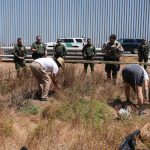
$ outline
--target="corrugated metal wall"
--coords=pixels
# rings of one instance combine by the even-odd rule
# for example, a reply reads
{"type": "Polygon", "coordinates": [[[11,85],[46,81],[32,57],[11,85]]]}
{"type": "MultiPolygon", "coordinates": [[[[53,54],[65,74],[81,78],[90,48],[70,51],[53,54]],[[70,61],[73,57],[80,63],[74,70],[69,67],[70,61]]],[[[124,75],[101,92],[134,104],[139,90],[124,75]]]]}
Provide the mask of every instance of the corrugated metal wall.
{"type": "Polygon", "coordinates": [[[59,37],[90,37],[97,46],[99,46],[106,41],[111,33],[117,34],[117,37],[120,38],[126,37],[127,38],[145,38],[150,41],[150,0],[0,0],[0,42],[10,45],[15,42],[17,37],[22,37],[26,45],[30,45],[35,39],[35,35],[41,35],[44,42],[55,41],[59,37]]]}

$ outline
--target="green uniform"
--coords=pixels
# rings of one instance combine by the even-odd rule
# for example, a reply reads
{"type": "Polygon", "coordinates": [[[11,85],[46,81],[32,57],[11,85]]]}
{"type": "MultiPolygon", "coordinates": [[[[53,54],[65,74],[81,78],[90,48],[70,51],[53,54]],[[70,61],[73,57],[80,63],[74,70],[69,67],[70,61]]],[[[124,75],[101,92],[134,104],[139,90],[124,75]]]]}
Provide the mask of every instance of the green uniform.
{"type": "MultiPolygon", "coordinates": [[[[148,44],[144,44],[140,46],[138,50],[138,57],[139,57],[138,61],[141,62],[144,60],[145,63],[148,62],[149,48],[148,44]]],[[[144,65],[145,70],[147,67],[147,65],[144,65]]]]}
{"type": "Polygon", "coordinates": [[[18,45],[15,45],[12,52],[14,56],[14,61],[16,70],[19,70],[17,72],[17,76],[20,77],[21,75],[21,70],[20,69],[24,67],[26,67],[26,63],[25,58],[27,55],[27,51],[25,47],[25,46],[17,44],[18,45]],[[24,59],[20,59],[19,57],[24,57],[24,59]]]}
{"type": "Polygon", "coordinates": [[[34,42],[31,47],[31,49],[35,49],[38,51],[36,51],[32,54],[32,58],[35,59],[41,58],[45,56],[46,47],[44,43],[40,43],[34,42]]]}
{"type": "MultiPolygon", "coordinates": [[[[102,52],[105,52],[105,55],[104,60],[107,61],[120,61],[120,57],[122,52],[123,52],[123,48],[122,48],[121,44],[116,41],[112,44],[109,42],[107,42],[107,43],[103,45],[102,52]]],[[[106,64],[105,67],[105,71],[107,74],[107,78],[111,78],[111,74],[112,72],[112,76],[114,80],[115,82],[117,78],[117,72],[119,71],[120,67],[120,65],[118,64],[106,64]]]]}
{"type": "MultiPolygon", "coordinates": [[[[82,52],[83,56],[85,60],[94,60],[95,59],[96,51],[95,47],[92,45],[87,44],[83,47],[82,52]]],[[[90,63],[84,63],[84,70],[86,74],[87,72],[88,65],[90,65],[92,73],[94,70],[94,64],[92,63],[88,64],[90,63]]]]}
{"type": "Polygon", "coordinates": [[[54,48],[54,56],[56,59],[60,57],[64,58],[65,57],[67,53],[66,48],[64,45],[60,44],[61,45],[57,44],[54,48]]]}

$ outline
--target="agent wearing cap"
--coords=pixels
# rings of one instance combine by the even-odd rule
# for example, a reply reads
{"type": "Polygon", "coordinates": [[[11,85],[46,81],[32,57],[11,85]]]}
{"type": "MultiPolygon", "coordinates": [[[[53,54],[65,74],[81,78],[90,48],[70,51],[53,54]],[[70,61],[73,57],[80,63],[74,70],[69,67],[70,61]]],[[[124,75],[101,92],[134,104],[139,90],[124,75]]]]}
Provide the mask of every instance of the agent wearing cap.
{"type": "Polygon", "coordinates": [[[44,58],[41,58],[37,59],[32,62],[30,67],[33,74],[37,80],[38,82],[38,93],[40,97],[40,100],[47,100],[48,96],[49,88],[50,90],[51,81],[53,82],[54,86],[58,89],[59,89],[58,84],[56,78],[57,72],[58,74],[59,69],[64,63],[64,59],[60,57],[57,59],[55,59],[48,57],[44,58]],[[49,74],[49,73],[51,73],[50,77],[49,74]]]}
{"type": "Polygon", "coordinates": [[[33,43],[31,47],[32,54],[32,58],[35,59],[45,57],[47,56],[47,52],[45,44],[42,42],[41,36],[37,36],[36,38],[36,42],[33,43]]]}
{"type": "MultiPolygon", "coordinates": [[[[83,47],[82,52],[83,58],[86,60],[94,60],[95,59],[96,51],[95,47],[92,45],[91,41],[92,40],[88,38],[87,40],[87,44],[83,47]]],[[[94,70],[94,64],[92,63],[84,63],[84,72],[87,73],[87,69],[89,64],[91,68],[91,72],[95,71],[94,70]]]]}
{"type": "MultiPolygon", "coordinates": [[[[104,44],[102,48],[102,52],[106,54],[105,55],[104,60],[107,61],[120,61],[120,58],[121,54],[124,50],[121,45],[117,40],[116,42],[116,35],[112,34],[111,36],[110,34],[109,41],[104,44]]],[[[117,74],[120,69],[120,65],[118,64],[106,64],[105,67],[105,71],[107,75],[107,79],[111,79],[111,75],[112,75],[113,81],[116,85],[117,75],[117,74]]]]}
{"type": "MultiPolygon", "coordinates": [[[[26,67],[26,63],[25,58],[27,55],[27,51],[24,45],[23,44],[22,40],[23,39],[19,38],[17,39],[17,43],[14,47],[12,52],[14,56],[14,59],[15,67],[17,71],[17,77],[20,78],[22,77],[22,72],[21,68],[22,68],[26,67]]],[[[26,69],[25,71],[27,71],[26,69]]]]}
{"type": "Polygon", "coordinates": [[[57,39],[57,43],[54,47],[54,58],[56,58],[56,59],[60,57],[62,58],[66,58],[65,57],[67,53],[66,48],[62,43],[61,45],[61,39],[57,39]]]}

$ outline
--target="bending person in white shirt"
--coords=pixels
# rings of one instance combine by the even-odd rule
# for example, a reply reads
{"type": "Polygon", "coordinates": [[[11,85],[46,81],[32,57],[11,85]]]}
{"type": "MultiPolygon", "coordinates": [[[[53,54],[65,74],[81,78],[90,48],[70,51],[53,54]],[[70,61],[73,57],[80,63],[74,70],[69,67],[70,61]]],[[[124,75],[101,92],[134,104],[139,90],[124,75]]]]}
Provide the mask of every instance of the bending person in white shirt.
{"type": "Polygon", "coordinates": [[[63,67],[62,66],[64,63],[64,59],[60,57],[57,59],[50,58],[46,57],[48,58],[41,58],[37,59],[32,62],[30,67],[33,74],[37,80],[38,82],[38,93],[40,97],[40,100],[47,100],[50,87],[51,83],[51,81],[52,81],[55,87],[59,89],[58,84],[56,77],[56,76],[59,70],[59,67],[63,67]],[[51,74],[51,76],[49,76],[49,71],[51,74]]]}

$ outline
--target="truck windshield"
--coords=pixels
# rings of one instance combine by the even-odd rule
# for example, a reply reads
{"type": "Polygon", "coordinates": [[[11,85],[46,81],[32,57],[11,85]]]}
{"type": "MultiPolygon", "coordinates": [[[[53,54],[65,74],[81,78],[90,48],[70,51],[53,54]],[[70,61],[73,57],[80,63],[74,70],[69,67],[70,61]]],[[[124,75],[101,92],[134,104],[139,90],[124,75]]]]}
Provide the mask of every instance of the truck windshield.
{"type": "Polygon", "coordinates": [[[134,40],[132,39],[124,39],[123,43],[134,43],[134,40]]]}
{"type": "Polygon", "coordinates": [[[82,39],[76,39],[76,42],[79,43],[83,43],[82,39]]]}
{"type": "Polygon", "coordinates": [[[63,39],[62,41],[65,43],[73,43],[74,42],[73,39],[63,39]]]}
{"type": "Polygon", "coordinates": [[[137,43],[141,43],[145,40],[141,39],[137,39],[136,41],[137,43]]]}

